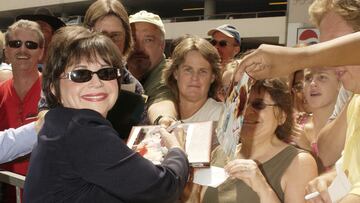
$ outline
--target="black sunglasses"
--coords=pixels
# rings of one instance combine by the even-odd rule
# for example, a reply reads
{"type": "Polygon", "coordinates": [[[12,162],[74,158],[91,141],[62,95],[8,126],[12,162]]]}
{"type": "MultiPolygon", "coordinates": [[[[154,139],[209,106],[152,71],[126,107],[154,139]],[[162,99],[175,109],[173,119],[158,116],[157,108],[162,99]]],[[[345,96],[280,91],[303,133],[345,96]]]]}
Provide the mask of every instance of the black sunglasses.
{"type": "Polygon", "coordinates": [[[82,69],[74,70],[70,72],[66,73],[64,79],[68,79],[74,82],[78,83],[82,83],[90,81],[92,78],[93,74],[97,74],[97,75],[101,80],[108,81],[113,80],[121,76],[120,69],[112,67],[105,67],[107,68],[103,68],[95,72],[91,71],[87,69],[82,69]]]}
{"type": "Polygon", "coordinates": [[[228,43],[226,40],[222,40],[218,41],[214,39],[213,39],[209,42],[214,46],[216,46],[218,43],[220,47],[225,47],[229,44],[228,43]]]}
{"type": "Polygon", "coordinates": [[[254,100],[250,102],[251,107],[256,110],[260,110],[259,111],[264,109],[268,106],[277,106],[277,104],[267,104],[263,102],[265,101],[261,100],[257,99],[259,100],[254,100]]]}
{"type": "MultiPolygon", "coordinates": [[[[14,48],[20,48],[22,46],[23,42],[24,41],[18,40],[10,40],[8,43],[9,47],[14,48]]],[[[24,43],[26,47],[26,48],[31,49],[37,49],[39,46],[39,44],[33,41],[25,41],[24,43]]]]}

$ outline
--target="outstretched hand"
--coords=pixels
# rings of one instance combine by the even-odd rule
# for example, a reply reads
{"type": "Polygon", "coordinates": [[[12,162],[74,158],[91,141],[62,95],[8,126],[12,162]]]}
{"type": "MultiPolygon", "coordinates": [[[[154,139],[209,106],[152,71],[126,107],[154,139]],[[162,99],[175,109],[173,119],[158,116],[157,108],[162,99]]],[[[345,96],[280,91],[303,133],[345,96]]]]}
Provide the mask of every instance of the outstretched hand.
{"type": "Polygon", "coordinates": [[[257,80],[262,79],[282,76],[286,76],[291,73],[295,71],[300,68],[296,65],[300,62],[297,58],[301,56],[297,54],[296,48],[284,47],[281,46],[269,45],[264,44],[250,54],[246,56],[241,60],[240,59],[234,75],[235,81],[239,81],[244,71],[248,73],[249,76],[257,80]]]}

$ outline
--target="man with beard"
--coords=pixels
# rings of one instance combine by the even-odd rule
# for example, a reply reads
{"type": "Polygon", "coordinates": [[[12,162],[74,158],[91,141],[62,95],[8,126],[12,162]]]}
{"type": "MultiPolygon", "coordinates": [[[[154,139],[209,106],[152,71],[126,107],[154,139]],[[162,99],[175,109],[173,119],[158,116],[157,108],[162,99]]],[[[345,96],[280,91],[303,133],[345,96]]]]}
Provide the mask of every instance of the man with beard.
{"type": "MultiPolygon", "coordinates": [[[[9,62],[12,65],[13,77],[0,85],[0,130],[4,130],[10,128],[16,128],[31,122],[35,120],[38,113],[38,103],[40,98],[41,86],[41,80],[37,65],[43,55],[44,37],[38,24],[34,22],[26,20],[19,20],[9,27],[5,35],[5,53],[9,62]]],[[[26,174],[28,163],[28,159],[22,159],[24,160],[15,161],[5,166],[1,166],[1,168],[24,175],[26,174]]]]}
{"type": "Polygon", "coordinates": [[[132,74],[141,82],[148,97],[148,114],[150,122],[157,124],[169,125],[176,120],[177,115],[174,101],[174,97],[172,93],[162,80],[162,71],[166,64],[164,52],[165,44],[165,31],[163,23],[161,19],[158,15],[145,11],[141,11],[128,17],[131,25],[133,38],[135,43],[134,49],[130,55],[127,62],[127,67],[132,74]]]}

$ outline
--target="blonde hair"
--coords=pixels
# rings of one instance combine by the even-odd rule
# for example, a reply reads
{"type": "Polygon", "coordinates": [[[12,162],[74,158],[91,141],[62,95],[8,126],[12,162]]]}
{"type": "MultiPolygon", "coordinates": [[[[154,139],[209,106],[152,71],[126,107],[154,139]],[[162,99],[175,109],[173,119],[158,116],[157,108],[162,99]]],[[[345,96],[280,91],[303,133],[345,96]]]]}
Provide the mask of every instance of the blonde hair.
{"type": "Polygon", "coordinates": [[[310,21],[319,28],[320,23],[325,15],[329,12],[332,11],[339,15],[350,24],[355,31],[359,31],[360,29],[360,0],[314,0],[314,2],[310,5],[309,9],[310,21]]]}
{"type": "Polygon", "coordinates": [[[44,47],[45,39],[44,41],[44,36],[38,23],[34,22],[35,21],[23,20],[19,20],[8,27],[7,31],[5,34],[5,45],[7,46],[10,39],[10,36],[15,30],[20,29],[28,30],[36,33],[37,36],[39,41],[39,47],[42,48],[44,47]]]}

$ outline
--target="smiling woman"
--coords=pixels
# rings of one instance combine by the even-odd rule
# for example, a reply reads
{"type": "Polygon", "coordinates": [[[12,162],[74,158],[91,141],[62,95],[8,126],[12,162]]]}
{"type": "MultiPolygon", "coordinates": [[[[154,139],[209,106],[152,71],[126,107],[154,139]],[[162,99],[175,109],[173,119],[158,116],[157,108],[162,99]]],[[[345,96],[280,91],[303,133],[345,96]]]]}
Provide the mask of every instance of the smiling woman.
{"type": "Polygon", "coordinates": [[[305,202],[304,198],[305,194],[305,187],[308,182],[317,175],[317,169],[316,164],[311,155],[288,144],[284,141],[290,134],[292,123],[292,106],[291,97],[288,89],[286,83],[278,79],[273,79],[269,80],[258,80],[252,87],[250,93],[248,106],[245,112],[244,121],[241,133],[241,144],[239,145],[235,160],[229,160],[221,148],[219,147],[213,151],[211,165],[219,167],[224,167],[225,171],[232,177],[216,188],[204,188],[202,202],[250,202],[254,203],[259,202],[263,203],[280,202],[305,202]],[[302,171],[304,175],[299,178],[298,171],[302,171]]]}
{"type": "Polygon", "coordinates": [[[114,105],[117,99],[120,88],[122,61],[122,56],[120,51],[110,39],[100,33],[93,32],[83,27],[63,27],[55,34],[51,43],[46,68],[43,75],[43,91],[50,108],[45,117],[45,123],[39,134],[38,145],[32,152],[29,169],[24,188],[24,202],[174,202],[180,195],[187,179],[188,171],[188,161],[176,137],[167,133],[164,129],[160,129],[161,139],[169,151],[162,164],[156,166],[126,146],[109,122],[105,118],[108,112],[114,105]]]}

